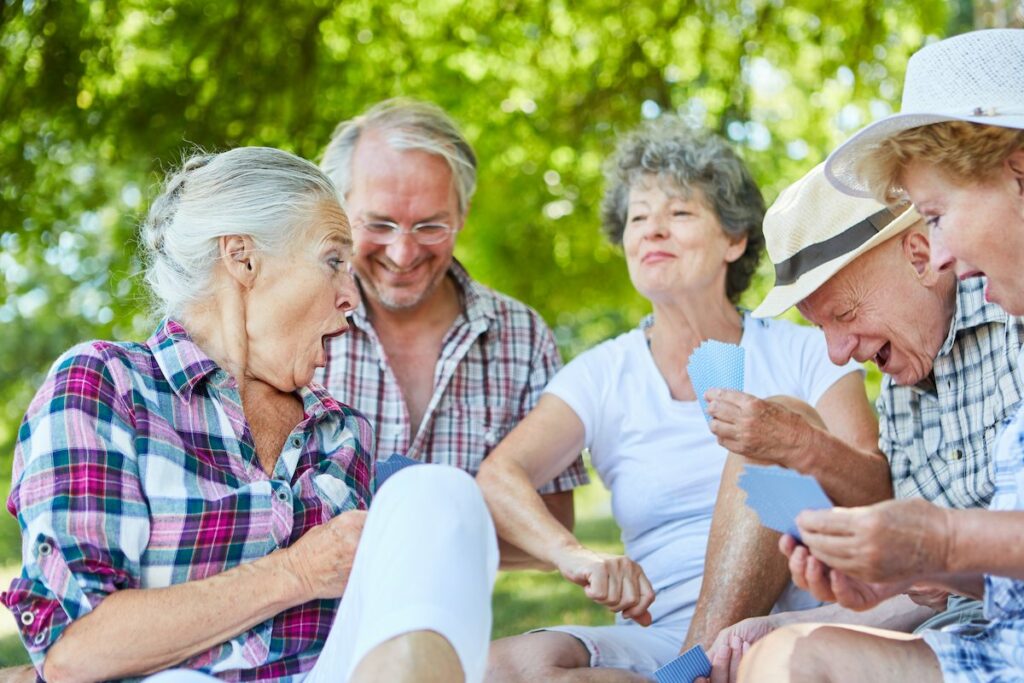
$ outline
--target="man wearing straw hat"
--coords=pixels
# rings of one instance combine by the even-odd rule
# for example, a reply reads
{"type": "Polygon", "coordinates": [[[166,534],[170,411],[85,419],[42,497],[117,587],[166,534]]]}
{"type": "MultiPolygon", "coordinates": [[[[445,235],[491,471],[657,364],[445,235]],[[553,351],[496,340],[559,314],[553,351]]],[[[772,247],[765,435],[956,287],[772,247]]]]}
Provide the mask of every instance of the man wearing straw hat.
{"type": "MultiPolygon", "coordinates": [[[[851,197],[833,188],[820,165],[783,192],[765,216],[764,230],[768,252],[776,271],[776,285],[753,314],[762,317],[779,315],[794,305],[824,332],[833,363],[872,360],[885,375],[879,396],[880,450],[888,458],[896,498],[918,497],[955,509],[987,506],[994,489],[988,458],[1000,424],[1010,416],[1024,392],[1024,380],[1017,373],[1018,355],[1024,347],[1024,322],[983,299],[983,284],[977,279],[958,282],[953,272],[932,270],[929,242],[918,214],[906,206],[888,209],[872,199],[851,197]]],[[[857,613],[832,605],[802,613],[780,614],[747,620],[719,634],[711,654],[717,669],[722,670],[752,642],[782,624],[807,621],[852,623],[910,631],[935,612],[901,595],[868,612],[857,613]]],[[[745,433],[749,443],[735,452],[785,452],[786,443],[758,451],[758,434],[786,434],[791,444],[812,443],[820,436],[816,427],[796,413],[774,410],[773,424],[766,424],[754,398],[738,392],[711,390],[708,403],[719,438],[745,433]],[[751,414],[760,417],[755,429],[749,424],[751,414]]],[[[785,558],[777,551],[778,534],[759,526],[752,511],[731,510],[743,530],[745,558],[734,567],[705,567],[705,574],[732,575],[738,587],[743,585],[743,566],[773,562],[786,574],[785,558]]],[[[968,622],[981,614],[974,601],[946,615],[947,620],[968,622]]],[[[827,450],[819,449],[813,457],[843,458],[843,443],[831,443],[827,450]]],[[[708,551],[719,541],[713,534],[708,551]]]]}

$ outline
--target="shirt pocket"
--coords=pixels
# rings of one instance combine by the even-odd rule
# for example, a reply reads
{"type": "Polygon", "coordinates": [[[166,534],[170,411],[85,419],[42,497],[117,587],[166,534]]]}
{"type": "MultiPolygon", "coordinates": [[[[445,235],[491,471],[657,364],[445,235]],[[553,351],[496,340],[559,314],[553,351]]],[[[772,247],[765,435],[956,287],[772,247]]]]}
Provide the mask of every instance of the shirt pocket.
{"type": "MultiPolygon", "coordinates": [[[[435,452],[434,462],[444,462],[466,469],[475,475],[482,461],[508,433],[515,423],[506,404],[466,403],[456,403],[449,407],[450,422],[447,443],[449,447],[440,449],[447,452],[448,461],[435,458],[441,453],[435,452]]],[[[435,433],[435,447],[439,444],[435,433]]]]}

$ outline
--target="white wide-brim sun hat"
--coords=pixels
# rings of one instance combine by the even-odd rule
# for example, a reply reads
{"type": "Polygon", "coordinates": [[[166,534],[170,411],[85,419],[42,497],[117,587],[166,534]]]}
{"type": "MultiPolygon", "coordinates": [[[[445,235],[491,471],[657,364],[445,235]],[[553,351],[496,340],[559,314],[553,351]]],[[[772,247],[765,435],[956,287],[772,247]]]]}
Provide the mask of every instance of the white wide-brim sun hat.
{"type": "Polygon", "coordinates": [[[774,317],[807,298],[856,258],[901,233],[921,218],[912,207],[887,208],[873,199],[856,197],[838,190],[825,176],[824,164],[819,164],[805,176],[784,190],[765,214],[764,233],[768,255],[775,269],[776,280],[772,289],[752,314],[756,317],[774,317]]]}
{"type": "Polygon", "coordinates": [[[866,126],[833,151],[826,162],[825,171],[830,181],[842,191],[857,197],[871,197],[868,186],[859,176],[858,167],[880,142],[904,130],[946,121],[963,121],[1024,130],[1024,29],[988,29],[961,34],[924,47],[913,55],[908,62],[900,112],[866,126]]]}

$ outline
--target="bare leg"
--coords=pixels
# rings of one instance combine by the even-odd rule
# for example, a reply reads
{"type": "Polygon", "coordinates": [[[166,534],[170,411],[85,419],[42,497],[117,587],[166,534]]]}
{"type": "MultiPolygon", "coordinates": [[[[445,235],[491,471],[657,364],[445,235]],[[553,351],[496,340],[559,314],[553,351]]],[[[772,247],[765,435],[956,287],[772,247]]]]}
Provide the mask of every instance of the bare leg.
{"type": "MultiPolygon", "coordinates": [[[[786,557],[778,550],[779,533],[762,526],[756,513],[745,505],[745,493],[737,486],[738,476],[749,459],[730,452],[725,465],[711,525],[701,589],[683,650],[699,644],[708,649],[720,631],[746,618],[768,614],[786,586],[789,576],[786,557]]],[[[786,397],[771,398],[799,413],[817,426],[825,426],[815,410],[805,403],[786,397]]]]}
{"type": "Polygon", "coordinates": [[[777,630],[756,644],[741,661],[739,675],[740,683],[813,683],[818,682],[839,683],[869,681],[873,683],[942,683],[942,675],[936,655],[919,636],[871,628],[813,624],[800,624],[777,630]]]}
{"type": "Polygon", "coordinates": [[[487,683],[532,683],[536,681],[559,683],[585,682],[600,683],[648,683],[648,678],[632,672],[618,669],[590,668],[590,655],[586,647],[576,638],[566,633],[554,632],[539,632],[505,638],[492,642],[486,679],[487,683]]]}
{"type": "Polygon", "coordinates": [[[409,683],[451,683],[465,680],[465,675],[457,654],[448,641],[438,633],[430,631],[415,631],[387,640],[369,651],[356,667],[350,679],[350,683],[376,683],[380,682],[409,683]]]}

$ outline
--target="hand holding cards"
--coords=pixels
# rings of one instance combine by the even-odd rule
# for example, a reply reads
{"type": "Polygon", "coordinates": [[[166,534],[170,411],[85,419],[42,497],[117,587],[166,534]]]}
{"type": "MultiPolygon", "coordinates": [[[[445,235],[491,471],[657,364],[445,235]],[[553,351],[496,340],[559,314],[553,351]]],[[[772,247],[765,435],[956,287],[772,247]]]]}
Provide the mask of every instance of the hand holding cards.
{"type": "Polygon", "coordinates": [[[800,540],[799,531],[794,518],[802,511],[808,509],[830,509],[833,505],[817,481],[813,477],[777,466],[757,466],[748,464],[740,475],[738,484],[747,494],[746,504],[757,512],[762,524],[767,527],[783,533],[787,533],[800,540]]]}

